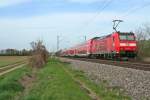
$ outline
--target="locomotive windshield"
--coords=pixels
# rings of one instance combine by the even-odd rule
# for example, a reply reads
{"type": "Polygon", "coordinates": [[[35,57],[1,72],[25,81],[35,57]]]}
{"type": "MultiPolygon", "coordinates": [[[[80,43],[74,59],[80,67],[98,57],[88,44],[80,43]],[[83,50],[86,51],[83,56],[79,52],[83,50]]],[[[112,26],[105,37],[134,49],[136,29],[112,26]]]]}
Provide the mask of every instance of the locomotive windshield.
{"type": "Polygon", "coordinates": [[[120,40],[135,40],[135,38],[133,34],[120,34],[119,38],[120,36],[120,40]]]}

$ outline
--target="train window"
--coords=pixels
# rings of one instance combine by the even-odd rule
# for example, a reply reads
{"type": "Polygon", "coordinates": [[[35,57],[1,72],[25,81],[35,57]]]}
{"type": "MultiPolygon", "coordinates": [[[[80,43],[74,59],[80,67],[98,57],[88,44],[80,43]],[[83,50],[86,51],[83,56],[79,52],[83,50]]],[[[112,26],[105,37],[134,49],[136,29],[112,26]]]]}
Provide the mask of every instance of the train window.
{"type": "Polygon", "coordinates": [[[134,35],[128,35],[127,38],[129,40],[135,40],[135,39],[134,35]]]}
{"type": "Polygon", "coordinates": [[[120,35],[120,40],[127,40],[127,36],[125,35],[120,35]]]}
{"type": "Polygon", "coordinates": [[[126,34],[127,35],[124,34],[122,35],[120,35],[120,40],[135,40],[135,39],[134,35],[126,34]]]}

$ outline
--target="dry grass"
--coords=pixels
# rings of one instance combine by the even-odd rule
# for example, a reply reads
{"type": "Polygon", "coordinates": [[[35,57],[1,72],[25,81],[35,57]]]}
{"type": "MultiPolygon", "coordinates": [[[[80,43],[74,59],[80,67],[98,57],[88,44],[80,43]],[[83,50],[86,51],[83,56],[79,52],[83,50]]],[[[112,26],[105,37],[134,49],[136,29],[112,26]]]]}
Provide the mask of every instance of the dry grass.
{"type": "Polygon", "coordinates": [[[28,58],[28,56],[0,56],[0,67],[3,66],[13,63],[20,61],[22,61],[24,59],[28,58]]]}
{"type": "Polygon", "coordinates": [[[143,61],[148,62],[150,62],[150,57],[146,57],[148,58],[143,58],[143,61]]]}

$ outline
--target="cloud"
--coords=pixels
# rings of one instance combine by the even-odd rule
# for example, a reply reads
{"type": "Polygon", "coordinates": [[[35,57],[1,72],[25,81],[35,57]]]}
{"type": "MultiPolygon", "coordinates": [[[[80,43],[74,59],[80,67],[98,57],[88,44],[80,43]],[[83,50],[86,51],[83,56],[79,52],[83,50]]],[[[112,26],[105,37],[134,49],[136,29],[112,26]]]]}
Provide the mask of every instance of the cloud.
{"type": "MultiPolygon", "coordinates": [[[[144,15],[144,14],[139,15],[135,14],[128,16],[124,18],[121,17],[122,13],[116,12],[103,12],[102,14],[95,16],[97,13],[83,13],[79,12],[73,13],[68,12],[70,13],[58,13],[45,15],[28,17],[26,18],[20,18],[16,19],[12,18],[0,18],[0,33],[16,33],[13,31],[17,31],[17,33],[22,33],[26,31],[27,31],[32,34],[33,33],[44,33],[48,32],[51,33],[55,33],[55,34],[60,32],[65,34],[66,36],[68,35],[69,37],[69,33],[74,33],[72,34],[78,33],[78,34],[90,32],[95,31],[99,32],[100,31],[105,32],[107,31],[108,33],[108,29],[111,30],[112,22],[113,19],[121,19],[125,21],[126,22],[121,25],[129,24],[133,26],[129,29],[133,29],[135,25],[136,25],[150,19],[149,17],[144,15]],[[111,27],[109,28],[106,27],[111,27]],[[134,26],[133,24],[134,22],[134,26]],[[86,25],[87,24],[89,25],[86,25]],[[82,29],[83,28],[85,29],[82,29]]],[[[124,29],[128,26],[123,26],[124,28],[124,29]]]]}
{"type": "Polygon", "coordinates": [[[0,0],[0,8],[4,7],[8,7],[9,6],[21,4],[27,2],[32,1],[30,0],[0,0]]]}

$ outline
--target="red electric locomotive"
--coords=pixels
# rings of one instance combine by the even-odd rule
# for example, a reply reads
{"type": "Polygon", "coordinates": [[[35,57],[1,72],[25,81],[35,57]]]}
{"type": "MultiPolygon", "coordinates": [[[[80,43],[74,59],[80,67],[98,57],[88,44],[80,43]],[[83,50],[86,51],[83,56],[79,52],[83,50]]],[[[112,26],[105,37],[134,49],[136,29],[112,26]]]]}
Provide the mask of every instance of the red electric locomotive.
{"type": "Polygon", "coordinates": [[[92,45],[91,50],[91,54],[90,56],[98,57],[107,58],[132,58],[136,57],[137,51],[137,44],[134,33],[130,32],[132,33],[127,33],[115,32],[115,33],[102,37],[96,38],[92,40],[91,45],[92,45]]]}

